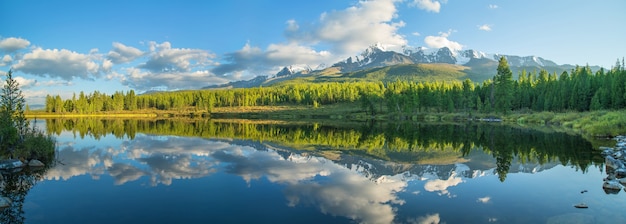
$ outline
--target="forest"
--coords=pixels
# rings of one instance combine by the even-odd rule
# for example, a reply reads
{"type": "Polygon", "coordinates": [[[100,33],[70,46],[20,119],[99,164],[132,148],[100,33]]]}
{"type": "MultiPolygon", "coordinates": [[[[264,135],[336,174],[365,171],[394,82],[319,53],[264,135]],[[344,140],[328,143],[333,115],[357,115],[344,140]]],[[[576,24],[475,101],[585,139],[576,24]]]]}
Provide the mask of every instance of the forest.
{"type": "Polygon", "coordinates": [[[555,112],[576,111],[613,110],[623,109],[626,105],[626,72],[623,61],[618,60],[612,69],[592,71],[589,66],[577,66],[569,72],[551,73],[545,70],[535,71],[520,71],[515,80],[505,57],[499,59],[496,77],[481,83],[474,83],[468,79],[461,81],[416,82],[399,80],[391,82],[373,81],[338,82],[276,84],[266,87],[227,89],[188,90],[168,92],[157,92],[138,95],[132,90],[126,92],[120,91],[110,95],[96,91],[88,94],[81,92],[70,99],[62,99],[59,95],[46,97],[45,111],[49,113],[72,114],[89,114],[107,112],[126,112],[154,110],[200,111],[209,113],[217,107],[264,106],[289,105],[308,105],[316,108],[320,106],[338,103],[358,103],[363,111],[371,115],[383,113],[411,114],[435,112],[492,113],[506,114],[512,111],[529,112],[550,111],[555,112]]]}

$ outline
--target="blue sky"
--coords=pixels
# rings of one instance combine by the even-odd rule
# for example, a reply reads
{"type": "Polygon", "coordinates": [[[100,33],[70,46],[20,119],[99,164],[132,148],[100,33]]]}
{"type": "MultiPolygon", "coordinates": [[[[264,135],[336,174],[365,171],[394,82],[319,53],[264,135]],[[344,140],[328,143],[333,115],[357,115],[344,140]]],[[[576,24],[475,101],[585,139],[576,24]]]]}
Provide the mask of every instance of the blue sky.
{"type": "Polygon", "coordinates": [[[239,80],[246,80],[258,75],[274,74],[284,66],[295,64],[307,64],[314,68],[323,63],[329,65],[349,56],[356,55],[372,44],[380,43],[392,50],[404,46],[438,48],[446,46],[455,49],[472,49],[490,53],[543,57],[559,64],[598,65],[610,68],[617,59],[626,56],[626,31],[623,26],[626,19],[626,1],[618,0],[585,1],[579,0],[534,0],[518,1],[496,0],[376,0],[363,1],[345,0],[289,1],[284,0],[138,1],[45,1],[24,0],[20,1],[0,1],[0,76],[12,68],[30,105],[42,104],[47,94],[70,98],[73,93],[98,91],[110,94],[116,91],[134,91],[192,89],[239,80]]]}

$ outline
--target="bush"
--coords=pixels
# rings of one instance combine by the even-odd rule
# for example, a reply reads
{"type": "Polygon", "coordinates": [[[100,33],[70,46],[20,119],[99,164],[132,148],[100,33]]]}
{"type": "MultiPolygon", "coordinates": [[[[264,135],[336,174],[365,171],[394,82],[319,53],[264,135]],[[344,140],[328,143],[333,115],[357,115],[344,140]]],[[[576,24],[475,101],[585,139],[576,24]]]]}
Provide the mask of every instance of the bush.
{"type": "Polygon", "coordinates": [[[36,130],[32,130],[27,133],[24,137],[22,144],[15,150],[14,155],[17,158],[26,160],[35,159],[42,161],[46,164],[50,164],[54,156],[56,142],[54,138],[49,135],[44,134],[42,131],[36,130]]]}

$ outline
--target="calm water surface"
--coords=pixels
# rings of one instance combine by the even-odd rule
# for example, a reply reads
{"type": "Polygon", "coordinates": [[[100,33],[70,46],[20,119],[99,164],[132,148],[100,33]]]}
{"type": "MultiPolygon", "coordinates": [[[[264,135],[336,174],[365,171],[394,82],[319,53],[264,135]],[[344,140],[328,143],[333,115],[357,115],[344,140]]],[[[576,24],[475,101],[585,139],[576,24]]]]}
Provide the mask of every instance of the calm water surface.
{"type": "Polygon", "coordinates": [[[37,122],[56,136],[59,144],[56,165],[40,173],[7,175],[5,179],[25,182],[20,189],[11,191],[14,205],[0,214],[5,222],[43,223],[573,223],[626,223],[626,192],[608,194],[600,187],[605,176],[603,159],[590,143],[579,136],[547,131],[479,124],[428,125],[424,124],[374,124],[350,127],[338,127],[319,125],[255,124],[220,123],[207,121],[180,121],[104,120],[87,119],[83,120],[49,120],[37,122]],[[575,209],[573,205],[586,202],[588,209],[575,209]]]}

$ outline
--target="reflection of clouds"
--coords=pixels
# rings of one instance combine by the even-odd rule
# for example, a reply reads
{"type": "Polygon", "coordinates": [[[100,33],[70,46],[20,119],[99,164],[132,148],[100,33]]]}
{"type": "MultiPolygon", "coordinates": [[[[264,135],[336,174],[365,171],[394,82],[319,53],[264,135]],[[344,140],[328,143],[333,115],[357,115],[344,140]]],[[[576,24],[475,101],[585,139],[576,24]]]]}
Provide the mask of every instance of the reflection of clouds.
{"type": "Polygon", "coordinates": [[[160,183],[167,185],[171,184],[173,179],[186,179],[203,177],[215,172],[215,169],[211,168],[212,164],[204,159],[194,159],[189,155],[184,155],[174,156],[162,154],[158,154],[145,158],[136,159],[137,161],[144,162],[150,167],[151,183],[154,186],[160,183]]]}
{"type": "Polygon", "coordinates": [[[275,152],[268,152],[252,150],[248,152],[240,149],[231,152],[227,151],[214,154],[214,157],[222,162],[228,162],[227,171],[241,176],[248,182],[253,179],[257,179],[264,176],[272,182],[286,184],[285,193],[291,207],[300,203],[316,205],[323,213],[338,216],[345,216],[366,223],[392,223],[395,214],[391,204],[400,204],[404,202],[398,199],[395,193],[404,189],[407,183],[396,178],[390,178],[379,183],[370,180],[357,172],[336,164],[323,158],[292,155],[285,159],[275,152]]]}
{"type": "Polygon", "coordinates": [[[446,189],[449,187],[458,185],[458,184],[463,182],[462,178],[456,176],[456,172],[453,171],[450,176],[447,180],[436,179],[436,180],[428,180],[424,186],[425,190],[431,192],[439,191],[441,196],[442,195],[446,195],[450,197],[451,195],[449,191],[446,189]]]}
{"type": "Polygon", "coordinates": [[[351,169],[321,157],[304,156],[296,154],[284,157],[276,151],[261,151],[249,146],[232,145],[226,142],[220,142],[197,138],[168,137],[143,135],[139,134],[132,140],[126,140],[117,147],[111,147],[100,149],[94,147],[76,150],[72,147],[67,147],[59,151],[59,159],[66,165],[58,165],[49,170],[46,176],[50,179],[67,179],[81,174],[101,175],[106,171],[114,178],[116,186],[135,181],[145,176],[149,177],[151,185],[163,184],[170,185],[174,179],[197,178],[210,175],[221,167],[227,172],[240,176],[249,183],[255,179],[266,178],[271,182],[286,185],[284,192],[289,205],[294,207],[299,204],[312,205],[319,208],[321,212],[335,216],[343,216],[365,223],[393,223],[395,215],[394,205],[405,203],[397,197],[396,193],[405,189],[408,183],[404,175],[384,176],[374,179],[369,178],[357,169],[351,169]]]}
{"type": "Polygon", "coordinates": [[[140,178],[141,176],[146,175],[146,172],[139,169],[131,165],[127,164],[115,163],[117,164],[114,164],[107,170],[111,176],[115,179],[115,184],[117,185],[121,185],[127,182],[136,180],[140,178]]]}
{"type": "Polygon", "coordinates": [[[231,147],[228,143],[209,141],[203,139],[140,135],[134,139],[122,142],[119,148],[109,147],[104,149],[100,149],[92,146],[77,150],[69,143],[65,143],[65,147],[59,150],[57,154],[60,162],[46,173],[46,179],[66,180],[74,176],[87,174],[92,175],[95,180],[106,171],[115,179],[115,184],[121,184],[139,179],[143,176],[150,176],[152,186],[160,183],[170,185],[173,179],[196,178],[208,175],[214,171],[212,167],[216,163],[207,157],[215,151],[227,149],[231,147]],[[142,162],[141,164],[130,164],[132,160],[142,162]],[[147,164],[147,168],[139,168],[147,164]],[[119,161],[129,162],[128,164],[119,161]]]}
{"type": "Polygon", "coordinates": [[[106,160],[111,160],[110,156],[101,150],[97,150],[93,148],[84,148],[77,150],[70,146],[60,149],[57,153],[59,161],[56,166],[52,167],[45,173],[45,178],[49,180],[67,180],[72,177],[87,174],[91,174],[96,180],[99,174],[100,175],[104,173],[104,168],[96,165],[106,160]]]}
{"type": "Polygon", "coordinates": [[[137,135],[133,141],[126,141],[122,144],[122,148],[127,152],[127,159],[134,159],[155,154],[170,154],[174,155],[183,154],[201,156],[207,156],[216,151],[220,151],[232,147],[231,145],[225,142],[209,141],[205,139],[197,138],[187,138],[171,136],[167,136],[137,135]]]}
{"type": "Polygon", "coordinates": [[[438,224],[441,222],[440,217],[438,213],[434,214],[430,214],[425,216],[419,217],[415,219],[410,219],[409,218],[408,223],[419,224],[438,224]]]}
{"type": "Polygon", "coordinates": [[[479,198],[478,197],[477,202],[483,203],[487,204],[486,203],[490,202],[491,198],[488,196],[486,197],[479,198]]]}

